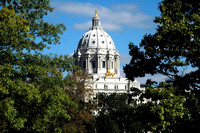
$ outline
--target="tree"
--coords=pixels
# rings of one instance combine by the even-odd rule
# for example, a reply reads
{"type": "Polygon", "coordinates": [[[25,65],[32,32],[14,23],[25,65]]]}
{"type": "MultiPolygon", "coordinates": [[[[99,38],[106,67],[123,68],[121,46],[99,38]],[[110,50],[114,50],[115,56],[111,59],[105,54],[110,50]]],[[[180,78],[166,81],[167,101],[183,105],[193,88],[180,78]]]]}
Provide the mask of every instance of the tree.
{"type": "Polygon", "coordinates": [[[147,74],[154,74],[159,73],[167,76],[171,79],[176,80],[176,86],[183,89],[195,90],[199,89],[199,79],[200,75],[199,66],[200,66],[199,61],[199,50],[200,46],[199,41],[200,32],[199,34],[200,25],[199,6],[199,2],[195,0],[188,1],[184,0],[175,0],[177,1],[169,0],[165,0],[161,2],[159,8],[161,12],[161,16],[155,18],[154,22],[158,23],[157,32],[154,34],[145,35],[143,39],[140,44],[140,48],[145,49],[142,51],[136,46],[131,43],[129,44],[130,54],[132,58],[129,64],[127,64],[124,68],[127,78],[132,79],[132,80],[136,77],[143,77],[147,74]],[[196,68],[191,72],[183,76],[179,73],[181,72],[183,67],[189,67],[196,68]]]}
{"type": "Polygon", "coordinates": [[[125,93],[117,94],[119,93],[113,93],[109,95],[107,94],[102,93],[102,94],[97,95],[98,105],[99,111],[96,120],[96,126],[97,132],[110,132],[114,133],[127,132],[142,132],[143,128],[140,127],[142,127],[140,121],[139,122],[136,118],[135,111],[136,107],[137,109],[136,100],[130,98],[132,95],[125,93]],[[132,100],[130,102],[129,98],[130,99],[132,100]]]}
{"type": "Polygon", "coordinates": [[[65,89],[66,93],[67,93],[72,101],[78,104],[78,108],[71,108],[67,111],[72,115],[70,122],[66,123],[64,126],[64,131],[66,132],[75,133],[80,132],[78,133],[92,132],[90,133],[94,132],[94,128],[95,120],[94,112],[97,110],[95,101],[92,99],[94,95],[91,86],[91,81],[90,83],[91,76],[86,72],[82,70],[79,69],[81,68],[75,68],[73,72],[66,77],[65,78],[67,87],[66,85],[65,89]]]}
{"type": "Polygon", "coordinates": [[[140,100],[141,104],[140,102],[136,110],[136,117],[142,124],[145,131],[167,132],[174,132],[174,128],[179,119],[182,119],[184,114],[185,110],[184,106],[185,98],[184,96],[177,96],[175,91],[177,90],[172,87],[167,87],[164,82],[164,84],[162,83],[158,86],[155,89],[155,83],[152,87],[152,83],[150,86],[151,81],[148,81],[148,85],[145,90],[145,92],[141,93],[140,100]]]}
{"type": "Polygon", "coordinates": [[[199,8],[200,6],[200,2],[196,0],[164,0],[159,4],[159,8],[161,12],[161,16],[155,18],[154,22],[158,24],[155,34],[146,34],[142,40],[139,47],[130,42],[129,47],[130,51],[129,53],[132,57],[131,61],[123,68],[127,78],[133,81],[135,77],[143,77],[147,74],[162,74],[169,77],[172,82],[172,90],[176,96],[184,96],[186,100],[184,103],[184,114],[183,118],[176,118],[176,123],[172,127],[168,127],[168,131],[181,132],[194,132],[200,129],[199,124],[196,124],[200,122],[200,117],[199,112],[200,108],[199,104],[200,80],[199,81],[200,73],[200,57],[199,59],[200,51],[200,12],[199,8]],[[189,68],[193,70],[192,71],[183,75],[182,72],[185,68],[189,68]],[[185,126],[190,125],[192,126],[185,126]]]}
{"type": "Polygon", "coordinates": [[[13,0],[2,0],[0,3],[0,45],[0,100],[0,128],[1,132],[62,132],[65,124],[70,122],[72,116],[68,111],[73,108],[74,109],[78,108],[76,103],[71,100],[65,90],[66,82],[63,77],[63,71],[71,71],[74,69],[73,64],[73,59],[66,56],[44,55],[39,53],[50,44],[57,44],[59,41],[59,36],[66,28],[62,25],[55,25],[44,22],[43,17],[53,10],[50,4],[49,0],[19,0],[21,1],[13,0]]]}

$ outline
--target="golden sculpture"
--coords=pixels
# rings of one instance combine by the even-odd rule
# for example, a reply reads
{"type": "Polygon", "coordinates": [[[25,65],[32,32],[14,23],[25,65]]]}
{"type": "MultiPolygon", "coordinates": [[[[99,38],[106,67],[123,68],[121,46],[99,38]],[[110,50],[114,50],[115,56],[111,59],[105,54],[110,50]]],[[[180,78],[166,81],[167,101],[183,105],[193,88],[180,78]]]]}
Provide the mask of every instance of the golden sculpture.
{"type": "Polygon", "coordinates": [[[115,74],[116,73],[111,73],[109,69],[108,68],[107,73],[105,73],[106,76],[109,77],[107,76],[112,76],[112,78],[115,74]]]}
{"type": "Polygon", "coordinates": [[[95,16],[94,17],[98,18],[97,11],[96,9],[95,11],[95,16]]]}

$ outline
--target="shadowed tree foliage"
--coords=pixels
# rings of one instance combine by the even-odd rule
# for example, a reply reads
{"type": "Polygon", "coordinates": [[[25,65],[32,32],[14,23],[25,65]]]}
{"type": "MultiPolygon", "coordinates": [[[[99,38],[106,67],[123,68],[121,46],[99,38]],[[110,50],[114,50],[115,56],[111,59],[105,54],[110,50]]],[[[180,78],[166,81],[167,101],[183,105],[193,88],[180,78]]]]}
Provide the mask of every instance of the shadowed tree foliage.
{"type": "MultiPolygon", "coordinates": [[[[172,98],[176,101],[177,98],[181,101],[178,97],[180,96],[186,97],[183,105],[184,113],[183,117],[175,117],[176,122],[169,125],[165,132],[194,132],[200,129],[199,123],[200,121],[200,117],[199,113],[200,109],[199,103],[200,91],[200,79],[199,81],[200,73],[200,50],[200,11],[199,9],[200,5],[200,1],[196,0],[164,0],[159,4],[159,8],[161,12],[161,16],[155,18],[154,22],[158,25],[155,34],[146,34],[140,43],[139,47],[130,42],[129,47],[130,51],[129,53],[132,57],[131,61],[123,68],[127,78],[133,81],[135,77],[143,77],[147,74],[162,74],[169,77],[172,82],[171,83],[172,88],[167,87],[163,87],[163,90],[169,89],[169,91],[174,93],[177,97],[172,98]],[[191,71],[185,74],[182,74],[182,71],[188,67],[191,71]]],[[[145,95],[147,92],[147,90],[158,93],[160,90],[153,90],[146,88],[145,95]]],[[[163,124],[158,120],[157,124],[161,123],[162,127],[168,123],[163,124]]],[[[154,92],[149,98],[153,98],[155,94],[154,92]]],[[[159,126],[157,125],[155,130],[159,130],[159,126]]],[[[170,106],[173,106],[172,102],[169,101],[170,106]]],[[[165,110],[169,108],[169,106],[165,106],[165,110]]],[[[166,99],[163,96],[160,100],[166,99]]],[[[174,109],[178,111],[175,107],[174,109]]],[[[174,121],[174,117],[172,120],[174,121]]],[[[156,123],[155,121],[154,126],[156,123]]]]}
{"type": "Polygon", "coordinates": [[[165,87],[165,83],[161,83],[161,84],[155,88],[152,86],[151,81],[148,81],[148,86],[144,92],[136,88],[131,88],[130,94],[126,93],[120,94],[114,93],[109,95],[107,94],[100,94],[97,96],[98,102],[98,107],[99,111],[96,120],[96,126],[97,132],[109,132],[116,133],[125,132],[129,133],[136,132],[145,132],[149,131],[158,132],[173,132],[177,122],[182,119],[185,111],[186,111],[184,107],[185,97],[183,96],[177,96],[174,87],[165,87]],[[134,96],[140,96],[137,98],[134,96]]]}
{"type": "Polygon", "coordinates": [[[176,127],[176,124],[180,118],[181,120],[186,110],[184,107],[185,97],[183,96],[177,96],[176,93],[176,89],[173,87],[168,87],[167,88],[166,83],[161,83],[158,85],[152,84],[151,85],[152,81],[148,81],[144,92],[141,92],[139,99],[140,99],[138,106],[136,110],[136,117],[142,124],[145,131],[164,132],[174,132],[174,128],[176,127]]]}
{"type": "Polygon", "coordinates": [[[136,102],[137,101],[131,98],[134,94],[120,93],[122,94],[114,93],[109,95],[107,94],[102,93],[97,96],[98,102],[98,106],[99,110],[98,114],[96,118],[96,129],[97,133],[100,133],[104,132],[109,133],[115,133],[128,132],[126,133],[133,132],[142,132],[143,128],[141,125],[141,123],[136,117],[135,111],[137,107],[136,102]]]}
{"type": "Polygon", "coordinates": [[[45,15],[53,10],[49,0],[1,0],[0,3],[0,74],[0,132],[64,132],[64,128],[66,124],[71,122],[74,117],[69,110],[75,110],[80,108],[78,102],[71,100],[70,96],[66,93],[65,88],[68,83],[63,76],[64,71],[72,72],[74,68],[73,63],[73,59],[66,56],[44,55],[40,52],[51,44],[55,44],[59,43],[59,35],[66,29],[62,24],[54,25],[44,21],[43,19],[45,15]]]}
{"type": "Polygon", "coordinates": [[[71,108],[69,109],[69,113],[72,114],[72,118],[69,123],[66,123],[64,127],[64,131],[66,132],[75,133],[82,133],[89,132],[93,133],[94,132],[94,128],[95,120],[94,111],[96,111],[97,110],[95,101],[93,99],[93,91],[91,85],[90,77],[91,77],[87,72],[83,71],[78,68],[77,68],[72,72],[74,73],[70,74],[65,78],[67,85],[65,89],[66,92],[69,96],[71,100],[78,104],[78,108],[71,108]]]}
{"type": "Polygon", "coordinates": [[[159,73],[167,76],[172,79],[176,80],[175,85],[180,88],[184,89],[195,90],[199,89],[199,79],[200,75],[199,68],[200,64],[199,51],[200,45],[199,41],[200,33],[199,34],[200,25],[199,6],[200,2],[196,0],[186,1],[188,0],[165,0],[159,4],[159,8],[161,12],[161,16],[155,18],[154,22],[158,24],[156,33],[152,35],[145,35],[143,39],[140,44],[140,49],[132,43],[129,44],[130,54],[132,58],[129,64],[127,64],[124,68],[127,78],[132,79],[132,80],[136,77],[143,77],[147,74],[155,74],[159,73]],[[180,73],[183,69],[189,67],[194,68],[193,71],[183,76],[180,73]]]}

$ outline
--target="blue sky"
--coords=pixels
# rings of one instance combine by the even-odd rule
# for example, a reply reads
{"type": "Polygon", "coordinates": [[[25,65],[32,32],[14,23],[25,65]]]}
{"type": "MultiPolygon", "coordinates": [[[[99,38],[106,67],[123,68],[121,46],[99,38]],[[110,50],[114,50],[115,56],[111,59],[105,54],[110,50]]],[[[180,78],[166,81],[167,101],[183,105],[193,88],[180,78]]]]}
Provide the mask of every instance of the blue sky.
{"type": "MultiPolygon", "coordinates": [[[[89,28],[91,25],[91,21],[96,9],[98,12],[98,16],[100,16],[102,26],[107,33],[111,36],[119,53],[121,56],[121,67],[130,61],[128,45],[130,41],[137,45],[138,45],[143,37],[146,33],[154,33],[156,30],[156,26],[153,22],[154,16],[160,16],[160,12],[158,9],[158,4],[162,0],[97,0],[52,0],[52,6],[55,8],[53,12],[48,14],[48,15],[45,19],[50,23],[56,24],[61,23],[65,25],[67,29],[61,37],[60,41],[60,45],[52,46],[50,50],[44,50],[44,53],[52,53],[60,55],[68,54],[72,54],[77,48],[79,40],[82,36],[89,28]]],[[[153,77],[147,74],[146,78],[141,79],[142,78],[136,79],[143,84],[147,78],[152,78],[156,80],[163,80],[166,78],[159,75],[153,77]]],[[[124,76],[124,75],[121,71],[121,75],[124,76]]]]}

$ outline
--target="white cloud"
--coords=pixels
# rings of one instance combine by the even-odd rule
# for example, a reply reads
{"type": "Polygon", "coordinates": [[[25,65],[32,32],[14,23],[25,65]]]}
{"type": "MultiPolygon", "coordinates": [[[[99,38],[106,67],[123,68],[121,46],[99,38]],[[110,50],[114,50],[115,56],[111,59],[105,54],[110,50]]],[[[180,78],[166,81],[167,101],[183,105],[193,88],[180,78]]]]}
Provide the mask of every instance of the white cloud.
{"type": "Polygon", "coordinates": [[[125,77],[125,72],[124,74],[123,68],[120,68],[120,75],[123,77],[125,77]]]}
{"type": "Polygon", "coordinates": [[[78,23],[74,24],[74,28],[80,30],[88,30],[91,25],[91,21],[88,21],[88,22],[80,24],[76,24],[78,23]]]}
{"type": "Polygon", "coordinates": [[[74,52],[73,52],[69,54],[69,57],[72,57],[74,54],[74,52]]]}
{"type": "MultiPolygon", "coordinates": [[[[152,79],[150,80],[160,82],[162,81],[165,81],[169,79],[169,77],[159,74],[152,75],[148,74],[146,74],[145,77],[141,78],[137,78],[135,79],[141,83],[146,83],[147,78],[148,79],[152,79]]],[[[193,71],[198,70],[195,68],[186,68],[186,69],[179,72],[180,77],[181,76],[185,76],[184,75],[193,71]]]]}
{"type": "Polygon", "coordinates": [[[119,4],[121,5],[116,5],[112,6],[113,9],[120,10],[127,10],[128,11],[137,10],[138,6],[133,4],[119,4]]]}
{"type": "Polygon", "coordinates": [[[184,76],[184,75],[189,73],[193,71],[196,71],[198,69],[196,68],[186,67],[188,68],[185,68],[181,71],[179,73],[180,76],[184,76]]]}
{"type": "MultiPolygon", "coordinates": [[[[109,31],[122,30],[122,26],[118,25],[120,24],[116,24],[112,23],[114,24],[108,23],[106,23],[106,22],[102,24],[102,27],[107,30],[109,31]]],[[[91,26],[91,25],[90,24],[90,26],[91,26]]]]}
{"type": "MultiPolygon", "coordinates": [[[[147,79],[151,79],[153,81],[161,82],[162,81],[166,81],[164,80],[168,79],[168,77],[160,74],[150,75],[151,74],[146,74],[145,77],[139,78],[134,78],[141,84],[145,84],[147,79]]],[[[120,75],[123,77],[125,77],[125,72],[124,74],[123,68],[120,68],[120,75]]]]}
{"type": "MultiPolygon", "coordinates": [[[[91,19],[94,15],[94,11],[97,10],[100,17],[102,21],[102,26],[107,30],[111,31],[118,30],[122,30],[123,26],[127,26],[130,28],[150,28],[153,24],[152,22],[153,18],[152,16],[143,14],[140,10],[139,12],[137,5],[131,4],[114,5],[109,8],[102,6],[88,3],[68,2],[57,2],[53,3],[56,8],[56,11],[63,12],[63,13],[76,15],[88,17],[88,19],[91,19]]],[[[82,29],[86,29],[82,27],[88,26],[86,27],[89,28],[88,22],[84,22],[82,23],[78,23],[74,25],[74,28],[78,29],[82,29]]]]}
{"type": "MultiPolygon", "coordinates": [[[[151,79],[153,81],[162,82],[167,80],[168,78],[169,80],[169,77],[159,74],[152,75],[150,74],[146,74],[145,77],[140,78],[136,78],[137,81],[142,84],[145,84],[147,79],[151,79]]],[[[187,68],[184,70],[179,72],[180,77],[181,76],[185,76],[184,75],[193,71],[195,71],[198,69],[194,68],[187,68]]],[[[125,72],[124,74],[122,67],[120,70],[120,75],[123,77],[125,77],[125,72]]]]}
{"type": "MultiPolygon", "coordinates": [[[[168,79],[168,77],[160,74],[150,75],[151,74],[146,74],[145,77],[139,78],[135,78],[135,80],[136,80],[141,84],[145,84],[147,80],[147,79],[151,79],[153,81],[161,82],[162,81],[166,81],[164,80],[168,79]]],[[[125,77],[125,74],[122,68],[120,70],[120,75],[123,77],[125,77]]]]}
{"type": "Polygon", "coordinates": [[[160,74],[150,75],[152,74],[146,74],[145,77],[140,78],[136,78],[136,80],[142,84],[145,84],[147,79],[151,79],[153,81],[162,82],[166,80],[167,78],[168,80],[168,77],[160,74]]]}
{"type": "Polygon", "coordinates": [[[127,64],[130,63],[131,57],[129,54],[121,54],[120,57],[120,62],[123,66],[123,64],[127,64]]]}

